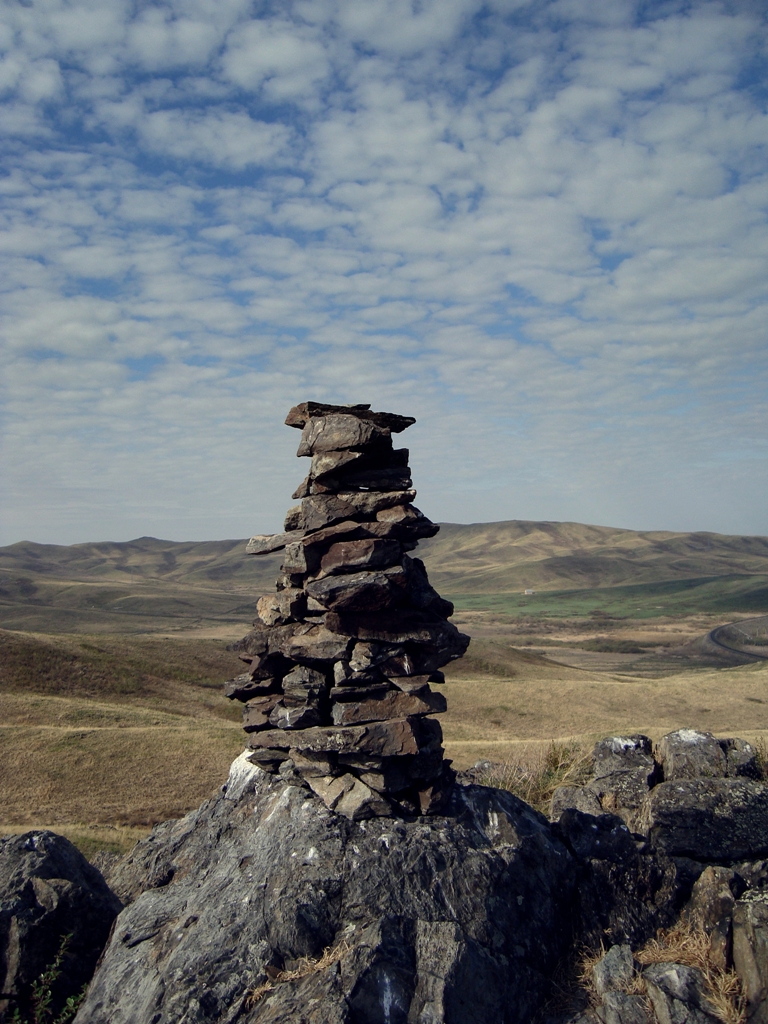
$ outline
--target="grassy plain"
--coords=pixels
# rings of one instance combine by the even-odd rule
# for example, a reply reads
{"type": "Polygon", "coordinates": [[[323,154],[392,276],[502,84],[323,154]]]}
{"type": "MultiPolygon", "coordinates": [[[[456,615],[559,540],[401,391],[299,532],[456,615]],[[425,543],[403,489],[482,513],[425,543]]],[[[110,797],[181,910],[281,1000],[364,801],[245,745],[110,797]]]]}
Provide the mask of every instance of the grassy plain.
{"type": "MultiPolygon", "coordinates": [[[[128,544],[80,545],[70,548],[25,544],[0,549],[0,789],[0,831],[48,826],[68,835],[86,851],[127,849],[152,823],[193,809],[224,781],[229,763],[242,748],[239,708],[222,697],[221,681],[238,671],[238,659],[224,648],[249,628],[257,595],[270,589],[281,557],[245,560],[240,541],[182,545],[145,538],[128,544]]],[[[486,757],[495,761],[535,759],[553,739],[587,745],[607,733],[642,731],[654,737],[683,726],[754,738],[768,736],[768,661],[739,666],[717,657],[697,641],[718,624],[768,611],[768,541],[764,538],[731,538],[714,535],[643,534],[570,524],[502,523],[468,527],[449,526],[420,549],[436,587],[456,602],[456,625],[474,637],[467,656],[447,671],[448,712],[442,717],[447,753],[460,768],[486,757]]]]}

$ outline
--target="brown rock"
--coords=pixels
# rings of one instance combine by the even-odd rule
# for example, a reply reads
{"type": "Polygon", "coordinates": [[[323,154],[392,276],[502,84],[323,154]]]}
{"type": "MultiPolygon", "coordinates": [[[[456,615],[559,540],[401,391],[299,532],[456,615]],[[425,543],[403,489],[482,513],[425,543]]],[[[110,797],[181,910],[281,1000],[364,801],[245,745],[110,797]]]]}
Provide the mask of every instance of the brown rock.
{"type": "Polygon", "coordinates": [[[361,820],[376,816],[385,816],[391,814],[391,804],[354,776],[347,775],[318,778],[307,777],[307,781],[310,787],[328,808],[353,820],[361,820]]]}
{"type": "Polygon", "coordinates": [[[403,598],[406,579],[406,575],[401,565],[382,571],[371,571],[342,575],[335,575],[309,582],[306,586],[306,593],[327,609],[349,611],[376,611],[391,607],[403,598]]]}
{"type": "Polygon", "coordinates": [[[352,649],[349,661],[349,668],[355,673],[368,671],[384,662],[398,653],[400,649],[399,645],[370,642],[357,642],[352,649]]]}
{"type": "Polygon", "coordinates": [[[324,452],[313,456],[309,478],[313,481],[319,479],[328,474],[337,473],[352,463],[356,463],[365,457],[363,452],[343,451],[324,452]]]}
{"type": "Polygon", "coordinates": [[[354,466],[342,473],[334,475],[328,474],[310,484],[312,493],[334,493],[362,488],[383,492],[392,491],[400,491],[411,487],[412,481],[410,470],[404,467],[360,469],[354,466]]]}
{"type": "Polygon", "coordinates": [[[329,574],[353,572],[357,569],[370,569],[390,566],[400,561],[402,554],[401,546],[398,541],[388,540],[368,539],[370,540],[343,541],[333,544],[321,560],[321,567],[324,572],[329,574]]]}
{"type": "Polygon", "coordinates": [[[271,535],[257,535],[250,538],[246,546],[245,554],[256,555],[261,555],[273,552],[281,549],[285,547],[288,542],[296,540],[296,530],[288,533],[275,534],[271,535]]]}
{"type": "Polygon", "coordinates": [[[261,747],[249,755],[248,760],[257,765],[267,772],[276,772],[280,765],[288,759],[288,749],[276,747],[271,748],[261,747]]]}
{"type": "Polygon", "coordinates": [[[283,693],[287,696],[301,702],[316,702],[328,689],[328,684],[324,673],[304,665],[298,665],[282,679],[282,685],[283,693]]]}
{"type": "Polygon", "coordinates": [[[252,680],[264,680],[282,677],[290,667],[285,657],[277,651],[262,655],[257,655],[252,658],[247,673],[252,680]]]}
{"type": "Polygon", "coordinates": [[[305,627],[305,632],[286,638],[280,649],[284,656],[299,663],[311,662],[334,662],[347,656],[349,644],[349,638],[329,630],[323,625],[305,627]]]}
{"type": "Polygon", "coordinates": [[[310,401],[299,404],[291,409],[285,421],[286,425],[302,429],[310,419],[335,414],[352,415],[369,421],[379,426],[385,427],[393,433],[399,433],[416,422],[415,418],[391,413],[371,411],[370,405],[357,404],[353,405],[332,405],[310,401]]]}
{"type": "Polygon", "coordinates": [[[303,525],[302,506],[299,504],[291,507],[286,514],[284,522],[284,531],[290,532],[302,529],[303,525]]]}
{"type": "MultiPolygon", "coordinates": [[[[304,575],[314,573],[319,569],[320,555],[316,548],[306,547],[298,540],[286,544],[284,560],[281,568],[284,573],[304,575]]],[[[291,534],[287,536],[296,536],[296,534],[291,534]]]]}
{"type": "Polygon", "coordinates": [[[407,653],[397,653],[380,665],[386,676],[414,675],[432,671],[463,655],[469,643],[469,637],[459,632],[453,624],[427,612],[399,610],[376,613],[350,613],[329,611],[326,616],[326,625],[330,630],[362,640],[376,640],[397,645],[410,644],[407,653]]]}
{"type": "Polygon", "coordinates": [[[355,781],[354,776],[348,774],[337,776],[330,775],[324,776],[309,775],[303,776],[312,790],[331,811],[345,793],[351,789],[355,781]]]}
{"type": "Polygon", "coordinates": [[[272,726],[282,730],[297,729],[305,729],[320,725],[321,715],[318,706],[313,703],[297,704],[289,703],[287,699],[276,704],[269,716],[269,721],[272,726]]]}
{"type": "Polygon", "coordinates": [[[416,495],[413,489],[400,492],[377,493],[373,492],[355,492],[305,496],[302,502],[302,527],[308,530],[317,530],[342,520],[373,517],[381,510],[411,502],[416,495]]]}
{"type": "Polygon", "coordinates": [[[307,475],[292,494],[291,496],[294,500],[298,499],[302,499],[308,496],[311,492],[311,479],[309,475],[307,475]]]}
{"type": "Polygon", "coordinates": [[[430,691],[429,683],[431,678],[429,674],[422,674],[422,675],[407,677],[394,677],[389,681],[400,690],[408,694],[419,696],[430,691]]]}
{"type": "Polygon", "coordinates": [[[394,795],[408,788],[413,783],[400,763],[400,759],[392,759],[385,767],[377,768],[360,772],[358,776],[362,782],[371,789],[383,794],[394,795]]]}
{"type": "MultiPolygon", "coordinates": [[[[408,754],[416,754],[433,740],[433,735],[421,724],[430,720],[421,718],[414,718],[349,726],[323,726],[292,732],[290,743],[301,751],[320,752],[357,752],[378,757],[400,756],[408,754]]],[[[253,734],[249,737],[249,744],[253,749],[281,746],[284,742],[279,729],[253,734]]]]}
{"type": "Polygon", "coordinates": [[[418,522],[427,518],[422,512],[409,503],[407,504],[399,504],[395,506],[379,510],[376,514],[376,520],[380,522],[403,524],[401,523],[418,522]]]}
{"type": "Polygon", "coordinates": [[[265,729],[270,727],[270,714],[275,706],[281,700],[281,695],[277,693],[271,695],[248,700],[243,709],[243,729],[247,733],[265,729]]]}
{"type": "Polygon", "coordinates": [[[390,683],[387,680],[382,683],[374,683],[366,685],[346,685],[333,687],[330,691],[330,696],[332,701],[343,702],[353,702],[381,697],[391,689],[390,683]]]}
{"type": "Polygon", "coordinates": [[[361,670],[354,670],[348,659],[335,662],[333,668],[334,683],[339,686],[361,686],[376,683],[384,682],[384,677],[378,668],[374,666],[361,670]]]}
{"type": "Polygon", "coordinates": [[[267,626],[282,625],[302,618],[306,609],[306,598],[304,592],[297,588],[286,588],[274,594],[266,595],[257,601],[257,614],[260,620],[267,626]]]}
{"type": "Polygon", "coordinates": [[[290,757],[294,764],[295,770],[306,779],[332,775],[336,772],[337,761],[335,755],[324,753],[315,753],[307,751],[300,751],[292,747],[289,752],[290,757]]]}
{"type": "Polygon", "coordinates": [[[388,428],[380,427],[369,421],[364,421],[352,415],[333,413],[322,417],[309,419],[302,430],[302,436],[297,452],[297,456],[310,456],[320,453],[350,449],[366,449],[387,442],[391,436],[388,428]]]}
{"type": "Polygon", "coordinates": [[[306,533],[301,541],[307,547],[320,545],[334,539],[360,540],[365,539],[383,539],[400,540],[409,544],[424,538],[434,536],[439,528],[424,517],[403,522],[387,522],[383,521],[359,522],[353,519],[346,519],[316,531],[306,533]]]}
{"type": "Polygon", "coordinates": [[[241,659],[245,660],[244,655],[251,657],[258,654],[267,653],[270,633],[260,621],[240,640],[230,645],[227,649],[236,652],[240,655],[241,659]]]}
{"type": "Polygon", "coordinates": [[[418,695],[391,689],[379,698],[374,697],[357,703],[352,702],[334,703],[331,708],[332,721],[337,725],[352,725],[366,722],[379,721],[404,717],[445,712],[447,706],[444,694],[429,692],[418,695]]]}
{"type": "MultiPolygon", "coordinates": [[[[453,615],[455,605],[441,597],[429,582],[424,562],[417,558],[411,558],[406,555],[403,559],[403,567],[407,575],[407,593],[409,602],[415,607],[433,614],[441,618],[448,618],[453,615]]],[[[398,530],[413,529],[418,529],[418,523],[411,526],[399,526],[398,530]]]]}
{"type": "Polygon", "coordinates": [[[418,649],[412,644],[408,644],[407,649],[403,649],[403,645],[398,645],[399,649],[395,654],[381,663],[380,669],[387,678],[409,677],[425,674],[450,660],[443,657],[432,649],[418,649]]]}
{"type": "Polygon", "coordinates": [[[224,685],[224,695],[230,699],[246,702],[252,698],[270,694],[276,691],[279,685],[279,680],[272,678],[260,680],[253,680],[249,674],[243,674],[227,681],[224,685]]]}
{"type": "Polygon", "coordinates": [[[412,505],[399,505],[379,511],[376,515],[377,522],[389,525],[392,529],[392,536],[397,536],[427,538],[434,536],[439,532],[439,525],[433,522],[419,510],[412,505]]]}
{"type": "Polygon", "coordinates": [[[345,488],[344,483],[348,478],[350,473],[390,470],[396,470],[409,474],[407,469],[409,454],[408,449],[393,449],[390,443],[379,445],[364,452],[343,451],[321,453],[313,456],[310,477],[313,483],[320,483],[332,477],[335,482],[334,489],[345,490],[356,490],[355,486],[351,481],[345,488]]]}
{"type": "Polygon", "coordinates": [[[377,792],[373,791],[360,780],[355,778],[353,784],[342,796],[336,804],[335,811],[352,820],[361,820],[373,817],[382,817],[389,816],[392,811],[391,804],[377,792]]]}

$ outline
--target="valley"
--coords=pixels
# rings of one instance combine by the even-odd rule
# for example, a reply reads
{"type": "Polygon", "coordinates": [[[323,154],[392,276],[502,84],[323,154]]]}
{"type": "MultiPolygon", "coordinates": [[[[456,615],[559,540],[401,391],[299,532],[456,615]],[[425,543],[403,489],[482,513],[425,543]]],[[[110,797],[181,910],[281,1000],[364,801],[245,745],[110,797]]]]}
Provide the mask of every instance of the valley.
{"type": "MultiPolygon", "coordinates": [[[[225,648],[250,628],[258,595],[271,591],[281,555],[246,558],[243,540],[184,544],[145,538],[133,542],[62,547],[24,543],[0,549],[0,701],[2,832],[46,825],[68,835],[85,850],[124,850],[157,821],[184,814],[215,790],[241,747],[240,708],[223,698],[221,682],[239,671],[237,657],[225,648]]],[[[536,759],[553,740],[586,748],[606,733],[643,732],[655,738],[682,726],[744,736],[762,744],[768,735],[768,662],[716,649],[706,635],[723,624],[768,614],[768,539],[694,534],[645,534],[572,524],[500,523],[475,526],[444,525],[437,537],[418,545],[434,586],[457,605],[453,621],[473,638],[467,655],[446,670],[447,713],[441,716],[447,754],[461,768],[482,759],[519,764],[536,759]]]]}

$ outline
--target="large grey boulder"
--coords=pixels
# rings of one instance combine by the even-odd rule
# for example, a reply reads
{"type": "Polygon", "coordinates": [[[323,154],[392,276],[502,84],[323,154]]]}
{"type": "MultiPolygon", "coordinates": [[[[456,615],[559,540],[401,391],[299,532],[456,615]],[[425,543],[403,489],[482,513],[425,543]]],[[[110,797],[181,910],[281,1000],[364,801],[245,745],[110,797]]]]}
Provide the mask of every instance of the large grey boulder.
{"type": "Polygon", "coordinates": [[[685,779],[715,777],[725,777],[727,772],[726,754],[713,734],[690,729],[682,729],[666,735],[659,742],[656,753],[666,781],[685,779]]]}
{"type": "Polygon", "coordinates": [[[637,840],[619,816],[613,815],[592,816],[569,807],[553,828],[573,855],[576,895],[574,911],[575,931],[582,943],[595,948],[602,943],[640,945],[660,928],[669,925],[689,895],[692,882],[684,864],[673,860],[662,853],[651,850],[647,843],[637,840]]]}
{"type": "Polygon", "coordinates": [[[31,986],[54,962],[68,936],[58,978],[52,986],[52,1012],[57,1013],[68,997],[76,995],[90,978],[114,920],[122,906],[99,873],[67,839],[48,831],[32,831],[24,834],[0,838],[0,994],[13,998],[0,998],[0,1022],[18,1009],[23,1019],[28,1017],[31,986]]]}
{"type": "Polygon", "coordinates": [[[76,1024],[201,1024],[205,1022],[355,1024],[528,1024],[545,997],[554,966],[566,951],[572,933],[573,859],[544,817],[508,793],[472,785],[455,787],[446,815],[410,820],[386,818],[353,821],[334,813],[307,789],[261,771],[243,755],[234,762],[227,785],[216,796],[178,823],[161,827],[139,845],[114,883],[135,900],[122,912],[76,1024]],[[318,958],[331,951],[314,969],[300,958],[318,958]]]}
{"type": "Polygon", "coordinates": [[[647,835],[653,847],[672,856],[685,856],[699,861],[727,864],[744,859],[755,859],[768,853],[768,786],[745,778],[731,778],[703,778],[664,782],[656,786],[647,797],[641,813],[640,828],[647,835]]]}

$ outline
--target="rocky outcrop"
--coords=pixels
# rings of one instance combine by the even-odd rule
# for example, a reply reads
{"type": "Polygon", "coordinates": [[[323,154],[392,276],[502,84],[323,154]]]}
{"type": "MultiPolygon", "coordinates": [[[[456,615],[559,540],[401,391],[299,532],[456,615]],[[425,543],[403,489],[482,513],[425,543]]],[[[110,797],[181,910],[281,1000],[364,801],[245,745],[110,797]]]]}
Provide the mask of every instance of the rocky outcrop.
{"type": "Polygon", "coordinates": [[[310,472],[292,497],[302,501],[288,510],[282,534],[254,536],[248,543],[246,553],[257,555],[286,550],[275,592],[259,598],[254,629],[235,646],[248,669],[225,685],[226,696],[244,702],[243,722],[254,761],[268,772],[292,772],[302,778],[329,808],[355,821],[378,816],[439,813],[445,807],[455,778],[444,758],[440,725],[432,716],[447,709],[445,698],[429,686],[444,682],[440,667],[463,655],[470,640],[448,621],[454,608],[431,588],[423,563],[408,554],[422,538],[434,536],[439,528],[414,506],[407,449],[393,449],[392,436],[416,422],[412,417],[372,411],[368,405],[340,406],[306,402],[291,409],[285,423],[302,431],[297,455],[311,458],[310,472]]]}
{"type": "MultiPolygon", "coordinates": [[[[125,904],[77,1018],[78,1024],[214,1024],[241,1022],[280,1024],[522,1024],[538,1018],[554,1024],[648,1024],[737,1020],[742,1004],[750,1024],[768,1024],[768,860],[756,854],[766,841],[752,798],[765,783],[738,773],[747,744],[718,740],[722,763],[709,742],[701,744],[728,773],[728,750],[740,752],[734,775],[665,780],[662,769],[648,765],[646,744],[637,737],[600,741],[595,758],[597,782],[616,776],[616,792],[631,793],[638,775],[651,785],[633,819],[642,824],[661,793],[668,812],[642,835],[616,814],[588,814],[571,805],[552,823],[507,792],[479,786],[464,772],[447,796],[442,814],[354,819],[333,809],[305,776],[284,764],[278,773],[267,773],[251,762],[248,750],[235,761],[223,790],[183,819],[161,824],[110,872],[109,882],[125,904]],[[672,842],[689,819],[689,795],[702,783],[749,794],[727,810],[733,839],[726,864],[702,859],[724,849],[672,842]],[[580,949],[602,945],[608,953],[594,968],[591,999],[568,1016],[544,1012],[554,972],[580,949]],[[615,761],[627,750],[626,772],[615,761]],[[675,821],[674,793],[680,796],[680,813],[675,821]]],[[[39,909],[64,907],[71,887],[50,881],[64,869],[54,865],[16,888],[38,899],[31,913],[15,915],[40,931],[41,953],[25,978],[49,966],[64,926],[39,909]]],[[[5,875],[24,880],[30,852],[64,840],[32,832],[5,845],[5,875]]],[[[96,932],[88,899],[77,914],[92,942],[70,985],[94,962],[107,925],[96,932]]],[[[704,817],[699,826],[704,837],[726,835],[704,817]]]]}
{"type": "Polygon", "coordinates": [[[34,831],[18,836],[0,837],[0,1016],[1,1022],[17,1011],[23,1020],[30,1017],[30,1002],[33,984],[60,956],[60,967],[50,987],[52,1014],[57,1014],[69,997],[76,996],[89,980],[122,904],[107,886],[102,876],[67,839],[48,831],[34,831]]]}
{"type": "Polygon", "coordinates": [[[580,930],[594,946],[597,939],[616,943],[595,968],[593,1007],[568,1019],[578,1024],[712,1024],[717,1020],[746,1020],[751,1024],[768,1024],[768,853],[768,792],[755,750],[741,738],[718,739],[711,734],[683,728],[662,738],[654,750],[647,736],[611,737],[600,741],[594,749],[592,779],[583,787],[562,787],[553,795],[552,816],[558,820],[558,832],[577,857],[580,930]],[[639,947],[650,923],[664,929],[677,918],[683,937],[666,961],[657,948],[654,961],[643,965],[631,960],[631,950],[639,947]],[[684,956],[690,943],[698,944],[696,962],[676,962],[674,952],[684,956]],[[723,1017],[723,998],[731,998],[730,1016],[723,1017]],[[712,986],[718,979],[729,982],[719,993],[712,986]],[[622,818],[604,814],[608,807],[622,818]]]}
{"type": "Polygon", "coordinates": [[[121,916],[77,1019],[78,1024],[139,1024],[181,1022],[307,1022],[349,1024],[475,1024],[527,1024],[547,994],[551,972],[570,944],[575,861],[544,818],[509,793],[477,786],[455,786],[446,814],[411,820],[378,817],[357,822],[330,810],[306,788],[261,771],[243,755],[234,763],[228,783],[219,794],[181,822],[160,828],[136,847],[116,881],[124,894],[136,897],[121,916]]]}
{"type": "Polygon", "coordinates": [[[593,751],[593,778],[582,787],[560,787],[553,794],[551,816],[556,820],[569,808],[596,815],[607,813],[617,814],[633,831],[644,836],[655,851],[696,861],[726,864],[768,855],[768,789],[762,781],[756,751],[747,741],[735,738],[718,739],[711,734],[683,728],[662,738],[653,751],[650,738],[640,735],[608,737],[598,742],[593,751]]]}

